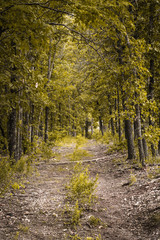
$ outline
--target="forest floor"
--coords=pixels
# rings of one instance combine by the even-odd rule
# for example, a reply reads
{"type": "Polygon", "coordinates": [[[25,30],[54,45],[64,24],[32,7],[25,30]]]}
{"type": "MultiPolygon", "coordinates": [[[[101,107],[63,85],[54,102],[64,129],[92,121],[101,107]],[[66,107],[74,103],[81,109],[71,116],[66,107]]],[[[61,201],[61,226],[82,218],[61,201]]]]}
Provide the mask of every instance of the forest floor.
{"type": "Polygon", "coordinates": [[[67,153],[73,152],[75,146],[65,146],[54,149],[58,153],[60,157],[56,159],[51,159],[48,161],[40,161],[37,165],[37,171],[32,175],[27,177],[25,187],[17,191],[12,191],[12,197],[9,193],[0,199],[0,240],[58,240],[79,239],[126,240],[160,240],[160,175],[153,178],[149,177],[151,171],[155,171],[155,167],[141,169],[136,165],[132,165],[126,161],[126,155],[121,153],[115,152],[111,154],[106,153],[106,145],[98,143],[90,139],[87,144],[83,148],[93,155],[84,159],[84,165],[89,165],[90,173],[92,177],[99,175],[97,190],[97,200],[91,208],[83,212],[80,222],[81,224],[76,228],[66,224],[66,218],[64,213],[65,205],[66,190],[65,185],[68,181],[72,173],[74,163],[67,159],[67,153]],[[92,215],[98,221],[92,224],[89,220],[92,215]]]}

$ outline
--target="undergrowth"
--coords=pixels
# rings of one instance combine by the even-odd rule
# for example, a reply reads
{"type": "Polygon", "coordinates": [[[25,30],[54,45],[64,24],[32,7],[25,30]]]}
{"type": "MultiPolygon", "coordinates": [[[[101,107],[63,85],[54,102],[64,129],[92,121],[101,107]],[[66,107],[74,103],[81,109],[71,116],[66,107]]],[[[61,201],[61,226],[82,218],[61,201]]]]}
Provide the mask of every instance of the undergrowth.
{"type": "Polygon", "coordinates": [[[130,179],[129,180],[130,184],[129,185],[131,186],[137,182],[137,178],[135,174],[132,173],[132,170],[130,174],[130,179]]]}
{"type": "Polygon", "coordinates": [[[155,156],[154,157],[150,155],[145,161],[146,164],[151,165],[160,164],[160,156],[159,155],[155,156]]]}
{"type": "Polygon", "coordinates": [[[87,157],[91,157],[92,156],[88,151],[81,149],[77,148],[72,152],[74,153],[68,154],[65,156],[71,161],[79,161],[87,157]]]}
{"type": "Polygon", "coordinates": [[[87,151],[83,149],[80,148],[84,146],[83,145],[87,143],[88,140],[83,137],[79,135],[78,136],[73,138],[68,136],[63,139],[62,139],[61,143],[57,144],[60,146],[60,145],[64,146],[65,145],[70,146],[74,146],[74,151],[71,153],[65,155],[65,157],[71,161],[78,161],[82,160],[87,157],[91,157],[92,155],[87,151]]]}
{"type": "Polygon", "coordinates": [[[47,161],[48,160],[52,157],[54,156],[52,149],[52,145],[44,143],[45,142],[41,141],[37,138],[35,138],[32,147],[32,152],[28,153],[28,155],[22,155],[22,157],[16,162],[8,157],[1,157],[0,160],[0,196],[3,196],[3,194],[11,189],[14,190],[18,190],[22,188],[25,188],[24,183],[24,178],[29,174],[31,174],[36,171],[36,164],[39,160],[43,160],[47,161]]]}
{"type": "Polygon", "coordinates": [[[69,238],[72,240],[101,240],[102,239],[100,233],[98,236],[92,237],[88,237],[82,238],[77,234],[73,235],[74,236],[70,235],[69,238]]]}
{"type": "Polygon", "coordinates": [[[102,137],[102,134],[98,131],[100,130],[95,130],[92,136],[92,138],[99,142],[109,145],[108,144],[113,141],[113,137],[110,131],[106,131],[102,137]]]}
{"type": "Polygon", "coordinates": [[[99,142],[103,144],[109,145],[108,146],[107,154],[110,154],[114,152],[122,152],[122,153],[126,151],[127,147],[127,143],[126,140],[123,140],[119,141],[118,135],[117,133],[113,136],[111,132],[112,131],[106,131],[102,137],[101,133],[99,131],[95,131],[95,133],[93,135],[93,139],[94,139],[99,142]]]}
{"type": "Polygon", "coordinates": [[[67,199],[68,199],[74,202],[78,200],[78,202],[82,208],[86,208],[86,206],[90,206],[94,201],[95,197],[94,192],[97,186],[98,176],[98,174],[95,179],[91,178],[90,175],[88,168],[88,167],[85,168],[81,165],[83,164],[79,162],[75,165],[74,170],[69,183],[66,187],[68,191],[67,195],[67,199]]]}
{"type": "Polygon", "coordinates": [[[60,147],[63,146],[61,147],[65,146],[68,147],[73,145],[76,147],[74,148],[81,147],[85,144],[86,144],[88,140],[84,137],[80,135],[75,136],[77,137],[67,136],[66,136],[62,138],[56,140],[55,145],[60,147]]]}
{"type": "Polygon", "coordinates": [[[119,141],[114,141],[112,145],[110,145],[107,151],[108,154],[110,154],[114,152],[118,152],[125,153],[125,152],[127,149],[127,145],[126,140],[125,140],[118,142],[119,141]]]}
{"type": "Polygon", "coordinates": [[[153,167],[147,167],[146,172],[147,172],[147,176],[149,179],[158,178],[160,177],[160,166],[155,166],[153,167]]]}
{"type": "Polygon", "coordinates": [[[23,156],[18,162],[13,165],[12,161],[8,158],[1,158],[0,163],[0,196],[1,196],[10,189],[17,190],[21,188],[24,188],[23,179],[24,176],[28,174],[31,170],[31,167],[29,159],[23,156]]]}
{"type": "Polygon", "coordinates": [[[81,216],[83,215],[84,211],[89,209],[94,202],[96,198],[96,196],[94,193],[97,186],[98,176],[98,175],[94,178],[90,178],[90,173],[88,169],[88,167],[84,167],[81,162],[79,162],[74,166],[72,175],[70,178],[69,182],[66,186],[67,193],[66,196],[66,200],[67,202],[64,211],[66,213],[67,219],[67,223],[75,228],[79,225],[80,225],[81,216]]]}

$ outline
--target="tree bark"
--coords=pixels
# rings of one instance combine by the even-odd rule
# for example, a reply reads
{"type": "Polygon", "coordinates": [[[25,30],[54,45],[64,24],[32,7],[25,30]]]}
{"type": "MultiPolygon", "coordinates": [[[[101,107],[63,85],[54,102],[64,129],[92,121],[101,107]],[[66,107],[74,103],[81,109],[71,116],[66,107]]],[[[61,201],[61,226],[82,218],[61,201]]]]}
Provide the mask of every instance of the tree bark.
{"type": "MultiPolygon", "coordinates": [[[[145,137],[142,138],[143,148],[144,152],[145,160],[149,158],[148,148],[147,143],[145,137]]],[[[142,120],[142,125],[143,123],[142,128],[142,136],[145,132],[145,128],[142,120]]],[[[136,122],[136,121],[135,120],[135,122],[136,122]]]]}
{"type": "MultiPolygon", "coordinates": [[[[150,14],[149,17],[149,30],[148,34],[149,38],[149,44],[153,45],[152,44],[153,39],[154,23],[155,6],[155,4],[154,2],[150,2],[149,13],[150,14]]],[[[154,76],[155,68],[154,64],[155,65],[153,56],[152,54],[152,58],[150,60],[150,71],[151,75],[149,81],[148,95],[148,99],[150,100],[154,99],[154,76]]],[[[155,157],[156,155],[156,153],[154,143],[151,143],[151,148],[152,156],[155,157]]],[[[152,113],[150,109],[149,124],[149,125],[153,126],[154,124],[152,120],[151,121],[151,117],[152,113]]]]}
{"type": "Polygon", "coordinates": [[[111,120],[111,128],[112,134],[114,137],[115,134],[114,121],[112,117],[111,120]]]}
{"type": "Polygon", "coordinates": [[[158,155],[160,155],[160,141],[159,139],[158,146],[158,155]]]}
{"type": "MultiPolygon", "coordinates": [[[[14,87],[9,90],[12,96],[13,94],[13,99],[10,104],[12,109],[9,115],[8,122],[8,146],[10,158],[14,159],[16,162],[18,159],[17,154],[16,150],[17,152],[16,142],[17,144],[17,115],[16,102],[14,102],[14,97],[15,91],[14,87]]],[[[14,65],[11,69],[11,85],[12,83],[13,87],[17,79],[16,72],[16,66],[14,65]]],[[[16,45],[12,39],[11,44],[11,46],[13,50],[14,55],[16,55],[16,45]]]]}
{"type": "Polygon", "coordinates": [[[53,112],[51,112],[51,119],[50,130],[52,133],[53,129],[53,112]]]}
{"type": "Polygon", "coordinates": [[[103,121],[100,115],[99,118],[99,128],[102,135],[103,136],[104,135],[103,126],[103,121]]]}
{"type": "Polygon", "coordinates": [[[2,146],[3,146],[2,149],[4,150],[8,149],[7,148],[5,141],[6,138],[4,129],[3,129],[1,121],[0,122],[0,128],[3,139],[1,142],[2,146]]]}
{"type": "Polygon", "coordinates": [[[128,150],[128,159],[135,159],[136,157],[135,150],[134,141],[133,132],[133,128],[130,120],[128,119],[126,119],[125,122],[125,134],[127,142],[128,150]]]}
{"type": "Polygon", "coordinates": [[[117,91],[117,101],[118,115],[118,130],[119,142],[121,140],[122,136],[121,124],[120,113],[120,101],[119,90],[119,86],[118,84],[117,91]]]}
{"type": "MultiPolygon", "coordinates": [[[[160,155],[160,136],[159,136],[158,149],[158,155],[160,155]]],[[[159,109],[159,129],[160,127],[160,107],[159,109]]]]}
{"type": "Polygon", "coordinates": [[[88,118],[87,116],[85,123],[85,137],[88,138],[89,136],[88,132],[89,128],[89,123],[88,118]]]}
{"type": "Polygon", "coordinates": [[[137,127],[136,130],[138,141],[138,145],[139,155],[140,161],[142,164],[143,167],[145,164],[145,158],[143,146],[142,140],[141,125],[141,116],[139,104],[136,104],[135,109],[136,107],[136,119],[137,125],[136,123],[137,127]]]}
{"type": "Polygon", "coordinates": [[[137,122],[135,118],[134,123],[134,139],[135,141],[138,137],[137,136],[137,129],[136,131],[137,127],[137,122]]]}
{"type": "Polygon", "coordinates": [[[16,161],[19,160],[15,157],[17,156],[16,151],[16,140],[17,142],[16,133],[16,108],[12,108],[11,112],[9,116],[8,125],[8,146],[10,158],[12,158],[16,160],[16,161]]]}
{"type": "Polygon", "coordinates": [[[29,114],[30,113],[26,112],[24,113],[23,114],[23,126],[22,137],[23,153],[25,154],[29,148],[30,139],[29,136],[30,132],[29,121],[29,114]]]}
{"type": "MultiPolygon", "coordinates": [[[[18,161],[21,157],[22,153],[22,109],[19,105],[18,115],[17,113],[18,116],[17,117],[18,123],[17,130],[17,134],[16,149],[17,149],[16,152],[17,155],[16,158],[18,161]]],[[[20,103],[19,104],[20,106],[20,103]]]]}
{"type": "Polygon", "coordinates": [[[33,143],[34,135],[34,106],[32,102],[31,104],[30,120],[31,124],[30,129],[30,142],[33,143]]]}
{"type": "Polygon", "coordinates": [[[118,133],[118,122],[117,109],[117,99],[115,97],[115,104],[114,102],[115,106],[115,125],[116,133],[118,133]]]}
{"type": "MultiPolygon", "coordinates": [[[[150,71],[151,75],[150,77],[149,88],[148,99],[151,100],[154,98],[154,61],[152,58],[150,61],[150,71]]],[[[156,156],[156,152],[154,143],[151,143],[151,148],[152,156],[154,157],[156,156]]],[[[151,119],[152,112],[150,109],[149,124],[151,126],[155,125],[154,124],[152,120],[151,119]]]]}
{"type": "Polygon", "coordinates": [[[145,159],[148,159],[149,155],[148,152],[148,148],[147,143],[145,138],[143,136],[142,140],[144,153],[145,159]]]}
{"type": "Polygon", "coordinates": [[[48,138],[48,127],[49,113],[49,108],[47,105],[45,108],[45,130],[44,137],[44,141],[47,142],[48,138]]]}
{"type": "Polygon", "coordinates": [[[92,117],[91,122],[91,134],[92,136],[94,132],[93,121],[94,121],[92,117]]]}

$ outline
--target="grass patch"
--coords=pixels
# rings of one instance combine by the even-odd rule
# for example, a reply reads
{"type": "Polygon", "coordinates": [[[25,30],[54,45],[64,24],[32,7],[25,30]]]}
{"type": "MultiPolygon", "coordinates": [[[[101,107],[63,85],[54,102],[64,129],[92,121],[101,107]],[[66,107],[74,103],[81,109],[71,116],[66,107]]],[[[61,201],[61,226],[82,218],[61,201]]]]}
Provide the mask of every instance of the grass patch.
{"type": "Polygon", "coordinates": [[[101,224],[101,220],[100,219],[95,217],[95,216],[92,215],[90,216],[88,221],[91,226],[96,227],[100,225],[101,224]]]}
{"type": "Polygon", "coordinates": [[[22,233],[27,233],[29,231],[29,227],[21,224],[19,226],[19,231],[24,232],[22,233]]]}
{"type": "Polygon", "coordinates": [[[131,172],[129,182],[131,183],[129,185],[131,186],[137,182],[137,180],[136,175],[131,172]]]}
{"type": "Polygon", "coordinates": [[[71,213],[71,225],[75,226],[80,225],[80,220],[82,212],[82,209],[80,208],[78,200],[77,200],[73,209],[71,213]]]}
{"type": "Polygon", "coordinates": [[[70,235],[69,234],[69,238],[72,240],[102,240],[100,233],[98,236],[94,237],[88,237],[82,238],[77,234],[73,235],[74,236],[70,235]]]}
{"type": "Polygon", "coordinates": [[[159,177],[160,177],[160,166],[155,166],[151,167],[147,167],[147,176],[149,179],[153,179],[159,177]]]}
{"type": "Polygon", "coordinates": [[[51,144],[47,144],[41,141],[37,138],[35,137],[32,148],[33,148],[33,150],[30,154],[26,155],[23,155],[17,162],[13,163],[14,161],[8,157],[1,157],[0,160],[0,196],[1,196],[10,189],[15,190],[19,190],[20,188],[24,188],[23,182],[25,177],[29,174],[31,174],[36,171],[36,164],[38,163],[39,159],[47,161],[48,160],[54,156],[52,149],[52,145],[51,144]]]}
{"type": "Polygon", "coordinates": [[[109,154],[116,152],[119,152],[124,153],[127,149],[127,144],[125,139],[124,141],[116,142],[116,141],[112,143],[114,144],[110,145],[107,151],[108,155],[109,154]]]}
{"type": "Polygon", "coordinates": [[[2,195],[4,194],[12,188],[12,190],[18,190],[21,188],[25,188],[24,183],[23,185],[24,179],[25,175],[26,176],[33,171],[33,167],[31,165],[32,160],[30,159],[32,158],[24,156],[14,164],[12,162],[9,158],[1,158],[0,161],[0,196],[4,196],[2,195]]]}
{"type": "Polygon", "coordinates": [[[78,162],[74,167],[72,176],[71,177],[68,184],[66,186],[67,191],[66,198],[67,204],[66,204],[64,213],[66,213],[67,219],[66,225],[67,223],[75,228],[76,228],[77,225],[80,225],[80,219],[82,215],[85,210],[90,208],[96,198],[94,192],[97,186],[98,176],[95,177],[97,178],[91,178],[88,169],[88,167],[83,167],[81,162],[78,162]]]}
{"type": "Polygon", "coordinates": [[[88,152],[88,151],[81,149],[76,148],[73,152],[74,153],[68,154],[64,157],[66,157],[71,161],[78,161],[82,160],[87,157],[91,157],[93,155],[88,152]]]}
{"type": "Polygon", "coordinates": [[[93,201],[94,201],[95,197],[94,192],[97,186],[98,176],[98,174],[95,179],[91,178],[88,169],[88,167],[84,168],[83,167],[81,163],[77,163],[74,168],[74,172],[73,175],[72,175],[69,183],[66,187],[67,191],[68,189],[67,199],[68,199],[75,202],[76,201],[78,200],[79,204],[84,208],[87,206],[90,206],[93,201]]]}
{"type": "Polygon", "coordinates": [[[99,142],[103,144],[109,145],[108,146],[107,154],[110,154],[114,152],[120,152],[124,153],[125,152],[127,148],[127,144],[126,140],[123,140],[119,141],[119,138],[117,133],[113,136],[111,132],[112,131],[106,131],[103,136],[101,135],[99,131],[95,131],[95,133],[93,135],[93,139],[94,139],[99,142]]]}
{"type": "Polygon", "coordinates": [[[94,131],[94,132],[92,136],[92,138],[99,142],[103,143],[108,145],[110,142],[113,142],[113,138],[114,138],[110,131],[106,131],[102,137],[102,135],[99,130],[98,130],[94,131]]]}
{"type": "Polygon", "coordinates": [[[160,156],[154,156],[156,157],[149,156],[148,159],[145,160],[145,163],[149,165],[151,165],[160,164],[160,156]]]}
{"type": "Polygon", "coordinates": [[[76,148],[81,147],[89,141],[84,137],[80,135],[79,135],[75,137],[70,136],[66,136],[56,141],[55,145],[61,147],[65,147],[63,146],[68,147],[75,146],[76,148]]]}

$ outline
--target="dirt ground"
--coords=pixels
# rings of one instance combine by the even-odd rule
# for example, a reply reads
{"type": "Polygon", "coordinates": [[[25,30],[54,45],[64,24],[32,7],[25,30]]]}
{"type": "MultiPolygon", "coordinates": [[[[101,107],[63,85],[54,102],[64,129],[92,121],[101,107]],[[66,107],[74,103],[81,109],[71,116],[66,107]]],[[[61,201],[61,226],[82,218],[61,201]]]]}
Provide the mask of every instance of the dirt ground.
{"type": "MultiPolygon", "coordinates": [[[[65,156],[65,154],[73,151],[73,146],[69,147],[64,146],[56,150],[61,154],[61,160],[53,159],[47,162],[40,162],[37,166],[37,172],[27,178],[25,185],[25,189],[22,188],[17,191],[12,191],[12,197],[9,193],[0,199],[0,240],[51,240],[86,239],[90,237],[95,240],[98,235],[100,240],[160,240],[160,176],[153,178],[148,177],[148,168],[140,169],[137,165],[132,166],[129,162],[125,161],[127,155],[120,153],[106,154],[106,146],[91,140],[84,148],[92,154],[92,157],[85,159],[84,164],[89,165],[90,173],[92,177],[99,175],[98,185],[96,194],[98,198],[93,207],[82,214],[81,223],[76,229],[69,225],[65,224],[65,216],[64,211],[66,192],[65,185],[69,178],[73,168],[73,164],[65,156]],[[88,219],[92,216],[99,220],[97,224],[91,225],[88,219]]],[[[156,166],[150,168],[154,171],[156,166]]]]}

